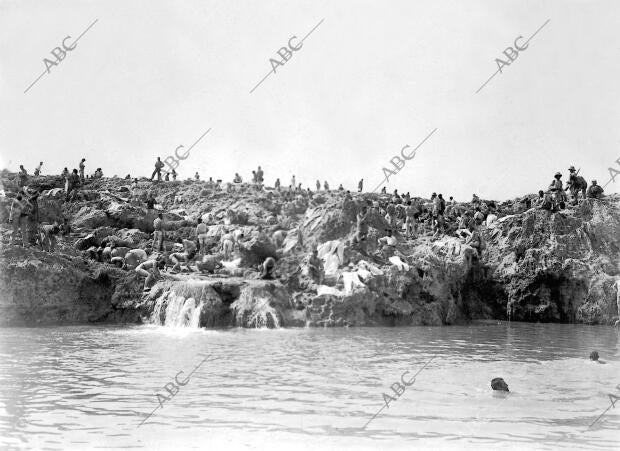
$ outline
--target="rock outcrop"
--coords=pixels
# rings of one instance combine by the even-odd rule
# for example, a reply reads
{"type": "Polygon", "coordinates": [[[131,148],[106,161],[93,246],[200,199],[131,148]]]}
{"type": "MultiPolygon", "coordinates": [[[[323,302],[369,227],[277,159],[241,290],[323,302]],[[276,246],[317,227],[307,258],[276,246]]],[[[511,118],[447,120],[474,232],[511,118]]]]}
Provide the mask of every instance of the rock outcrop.
{"type": "MultiPolygon", "coordinates": [[[[135,189],[121,179],[98,179],[87,182],[70,202],[65,202],[59,177],[33,177],[30,184],[43,190],[39,200],[40,220],[49,223],[67,218],[73,232],[61,238],[56,253],[50,254],[33,247],[9,246],[10,226],[3,223],[0,256],[0,325],[23,325],[129,321],[201,327],[264,327],[398,325],[450,325],[480,319],[599,324],[612,324],[618,320],[618,287],[620,279],[620,196],[581,201],[579,205],[555,214],[535,208],[523,212],[518,201],[499,203],[499,221],[480,230],[487,247],[481,255],[457,237],[448,235],[435,240],[428,233],[408,240],[398,233],[399,243],[394,249],[382,249],[377,241],[389,224],[377,210],[368,215],[368,239],[357,244],[353,239],[359,206],[380,199],[380,195],[335,192],[291,195],[246,186],[227,192],[201,182],[152,183],[143,179],[135,189]],[[220,236],[238,228],[246,237],[235,248],[235,259],[211,275],[167,275],[146,294],[142,294],[142,282],[135,273],[89,259],[88,248],[108,243],[151,251],[152,216],[148,218],[144,200],[152,192],[164,214],[168,250],[177,238],[194,238],[198,217],[210,224],[206,251],[212,255],[220,252],[220,236]],[[315,245],[322,249],[325,274],[317,278],[305,263],[315,245]],[[258,280],[258,267],[267,256],[277,258],[276,280],[258,280]],[[288,230],[283,242],[275,243],[270,238],[276,230],[288,230]]],[[[0,199],[0,218],[7,220],[11,194],[0,199]]],[[[16,188],[6,172],[2,179],[5,188],[16,188]]]]}

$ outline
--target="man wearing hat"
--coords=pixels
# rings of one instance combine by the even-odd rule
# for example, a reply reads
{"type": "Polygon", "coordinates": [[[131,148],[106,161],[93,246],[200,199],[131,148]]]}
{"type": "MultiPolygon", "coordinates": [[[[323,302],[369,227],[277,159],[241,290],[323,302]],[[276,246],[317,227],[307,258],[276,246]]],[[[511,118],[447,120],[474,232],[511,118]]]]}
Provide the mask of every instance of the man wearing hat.
{"type": "Polygon", "coordinates": [[[575,167],[571,165],[568,169],[570,173],[568,184],[573,200],[573,204],[577,206],[579,193],[581,190],[582,196],[585,200],[586,194],[587,183],[583,177],[578,175],[578,170],[576,173],[575,167]]]}
{"type": "Polygon", "coordinates": [[[563,175],[559,172],[555,172],[554,179],[550,185],[549,189],[552,193],[552,201],[553,205],[552,207],[552,211],[556,211],[561,208],[563,208],[564,203],[566,199],[566,195],[563,189],[563,185],[560,179],[563,175]]]}
{"type": "Polygon", "coordinates": [[[602,187],[598,185],[596,180],[592,180],[592,185],[588,188],[587,193],[587,197],[590,198],[596,199],[600,199],[603,197],[603,193],[604,191],[602,187]]]}

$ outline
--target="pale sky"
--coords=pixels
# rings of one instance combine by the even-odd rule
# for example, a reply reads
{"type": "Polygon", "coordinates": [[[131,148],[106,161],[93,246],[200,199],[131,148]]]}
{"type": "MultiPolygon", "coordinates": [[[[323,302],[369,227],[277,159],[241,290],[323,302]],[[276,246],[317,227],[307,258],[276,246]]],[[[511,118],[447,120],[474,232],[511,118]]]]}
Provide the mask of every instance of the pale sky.
{"type": "MultiPolygon", "coordinates": [[[[0,166],[15,170],[23,163],[30,174],[41,159],[44,174],[60,172],[63,167],[76,168],[81,157],[87,158],[87,173],[101,166],[105,175],[151,175],[156,157],[172,155],[178,146],[189,146],[211,128],[177,169],[182,179],[198,170],[203,178],[231,180],[236,171],[248,181],[252,170],[261,165],[270,186],[278,176],[286,186],[294,173],[303,186],[327,179],[333,189],[340,183],[353,191],[362,177],[368,190],[383,180],[383,167],[408,144],[407,154],[433,130],[437,129],[398,173],[390,177],[387,188],[427,197],[434,191],[466,201],[474,192],[485,198],[505,199],[546,188],[558,169],[566,182],[571,163],[589,180],[596,178],[602,186],[610,179],[609,166],[619,169],[620,145],[620,1],[532,0],[379,1],[319,0],[297,1],[126,1],[63,1],[0,0],[0,166]],[[498,69],[495,59],[521,35],[526,40],[549,19],[547,23],[510,65],[505,67],[476,95],[475,91],[498,69]],[[295,54],[250,94],[250,90],[271,70],[270,58],[295,35],[294,45],[323,19],[295,54]],[[25,93],[26,88],[45,70],[44,57],[57,61],[50,53],[68,35],[67,46],[96,20],[94,25],[68,54],[25,93]]],[[[606,186],[606,192],[618,192],[619,180],[606,186]]]]}

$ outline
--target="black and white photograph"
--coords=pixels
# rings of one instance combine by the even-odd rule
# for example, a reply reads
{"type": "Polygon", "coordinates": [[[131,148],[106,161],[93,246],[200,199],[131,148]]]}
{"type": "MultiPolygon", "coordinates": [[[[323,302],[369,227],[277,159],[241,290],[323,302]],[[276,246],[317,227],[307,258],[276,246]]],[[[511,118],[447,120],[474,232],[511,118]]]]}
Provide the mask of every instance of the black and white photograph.
{"type": "Polygon", "coordinates": [[[119,450],[620,450],[620,0],[0,0],[0,450],[119,450]]]}

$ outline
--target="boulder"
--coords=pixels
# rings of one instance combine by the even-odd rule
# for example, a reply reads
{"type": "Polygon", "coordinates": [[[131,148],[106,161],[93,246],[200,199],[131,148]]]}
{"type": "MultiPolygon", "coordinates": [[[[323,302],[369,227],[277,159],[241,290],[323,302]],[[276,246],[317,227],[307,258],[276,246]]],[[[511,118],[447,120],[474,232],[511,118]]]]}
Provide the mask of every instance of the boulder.
{"type": "Polygon", "coordinates": [[[275,246],[267,239],[265,238],[261,239],[253,238],[247,242],[240,245],[240,252],[242,259],[242,266],[252,266],[262,264],[267,257],[277,258],[277,254],[275,246]]]}
{"type": "Polygon", "coordinates": [[[99,244],[107,237],[115,234],[117,230],[113,228],[108,226],[104,226],[96,229],[95,229],[93,233],[95,234],[97,241],[98,245],[99,244]]]}
{"type": "Polygon", "coordinates": [[[104,211],[98,210],[88,206],[84,206],[76,213],[72,222],[71,223],[74,228],[81,228],[94,229],[103,226],[108,226],[112,225],[112,222],[108,216],[104,211]]]}
{"type": "Polygon", "coordinates": [[[140,243],[149,239],[149,235],[146,233],[134,228],[135,229],[122,229],[116,232],[116,236],[125,243],[129,243],[130,247],[137,247],[140,243]]]}
{"type": "Polygon", "coordinates": [[[97,246],[98,245],[98,241],[95,235],[91,233],[86,236],[82,238],[80,238],[75,242],[74,247],[78,250],[86,250],[91,247],[97,246]]]}
{"type": "Polygon", "coordinates": [[[141,211],[134,207],[128,204],[124,203],[112,202],[106,210],[106,212],[112,220],[113,219],[118,225],[127,225],[132,226],[136,223],[142,220],[144,216],[141,211]]]}
{"type": "Polygon", "coordinates": [[[184,209],[175,209],[167,212],[166,213],[165,220],[176,221],[184,220],[188,219],[188,214],[186,210],[184,209]]]}

